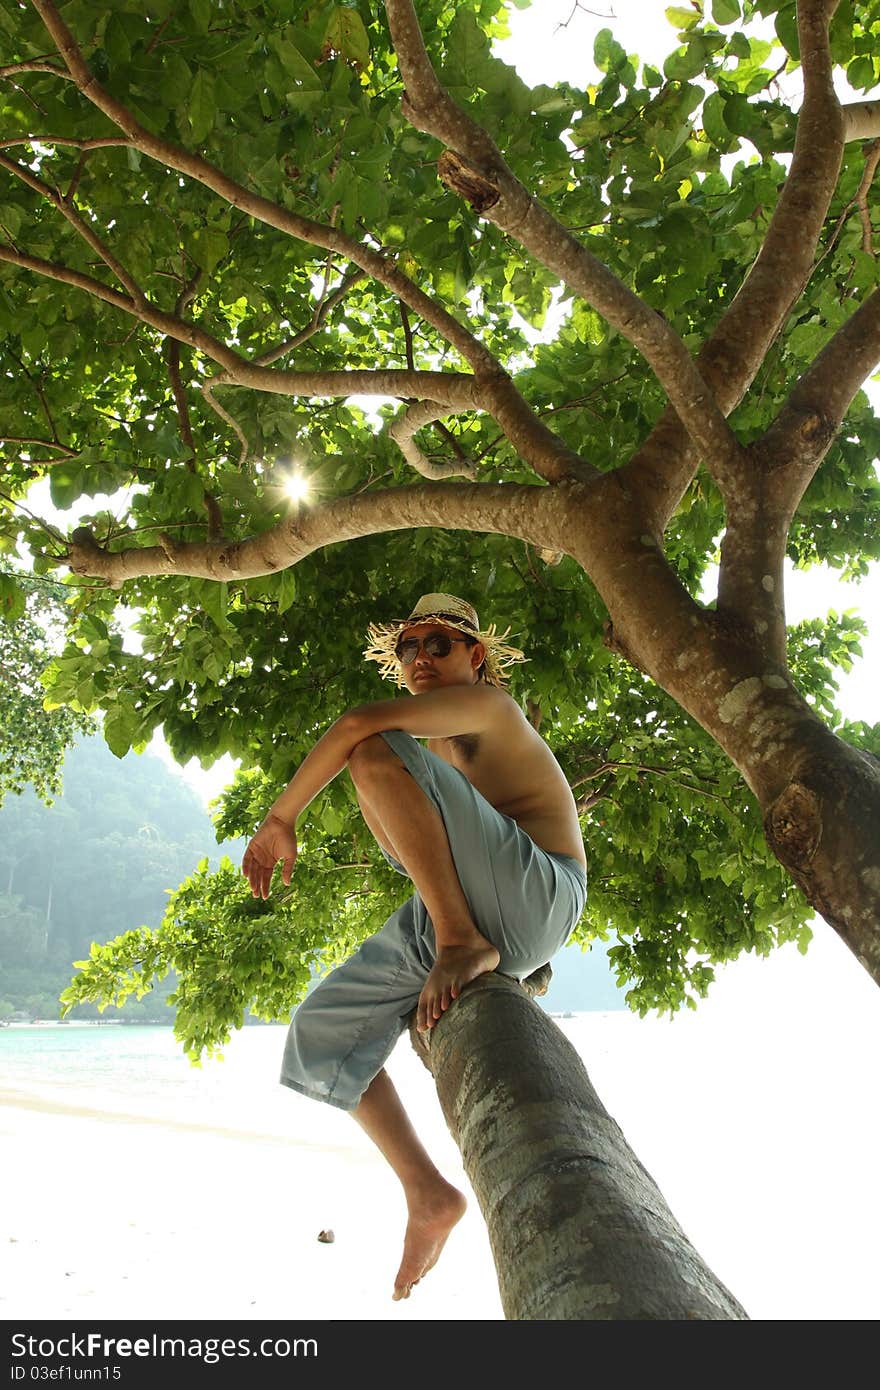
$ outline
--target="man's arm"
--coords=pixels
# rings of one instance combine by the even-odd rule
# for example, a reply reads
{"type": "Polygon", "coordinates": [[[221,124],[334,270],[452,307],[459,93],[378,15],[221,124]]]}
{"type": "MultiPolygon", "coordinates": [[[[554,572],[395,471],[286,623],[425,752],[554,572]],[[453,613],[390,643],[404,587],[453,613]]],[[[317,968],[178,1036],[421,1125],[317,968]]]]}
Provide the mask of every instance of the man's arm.
{"type": "Polygon", "coordinates": [[[478,733],[514,715],[521,717],[519,708],[507,693],[483,684],[472,686],[457,686],[355,707],[339,718],[312,748],[280,796],[276,799],[245,853],[242,867],[255,896],[266,898],[275,864],[283,859],[283,881],[288,884],[296,856],[295,824],[317,794],[344,769],[355,747],[366,738],[389,729],[401,729],[415,737],[440,738],[469,733],[478,733]]]}

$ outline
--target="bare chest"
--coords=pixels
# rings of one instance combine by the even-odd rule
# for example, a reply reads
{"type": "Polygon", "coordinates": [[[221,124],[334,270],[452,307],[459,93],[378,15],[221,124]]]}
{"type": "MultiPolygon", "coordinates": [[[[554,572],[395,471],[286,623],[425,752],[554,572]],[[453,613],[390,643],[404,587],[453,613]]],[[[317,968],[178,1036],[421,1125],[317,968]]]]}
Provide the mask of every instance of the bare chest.
{"type": "Polygon", "coordinates": [[[426,744],[429,750],[468,776],[473,781],[475,770],[484,759],[485,751],[480,734],[468,733],[447,738],[429,739],[426,744]]]}
{"type": "Polygon", "coordinates": [[[500,810],[511,789],[506,786],[510,779],[505,773],[506,757],[500,755],[493,739],[481,734],[457,734],[452,738],[428,739],[428,748],[446,763],[460,771],[489,802],[500,810]]]}

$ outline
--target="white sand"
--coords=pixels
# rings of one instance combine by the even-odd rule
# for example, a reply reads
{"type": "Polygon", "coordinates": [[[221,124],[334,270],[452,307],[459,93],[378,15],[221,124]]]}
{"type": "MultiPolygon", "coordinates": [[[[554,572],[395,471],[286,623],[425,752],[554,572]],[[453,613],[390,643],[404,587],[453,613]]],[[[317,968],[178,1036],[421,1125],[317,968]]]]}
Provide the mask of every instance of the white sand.
{"type": "MultiPolygon", "coordinates": [[[[446,1175],[465,1189],[472,1205],[450,1238],[440,1263],[407,1301],[396,1303],[390,1297],[402,1247],[405,1208],[397,1181],[349,1116],[300,1097],[278,1085],[267,1071],[266,1095],[254,1096],[245,1118],[247,1129],[235,1132],[236,1115],[196,1113],[191,1120],[145,1122],[141,1117],[120,1118],[9,1090],[0,1094],[0,1144],[3,1156],[4,1213],[0,1227],[0,1319],[259,1319],[502,1319],[487,1233],[426,1072],[403,1046],[393,1057],[393,1072],[446,1175]],[[335,1232],[332,1245],[316,1239],[324,1228],[335,1232]],[[282,1136],[309,1135],[307,1145],[282,1136]]],[[[227,1051],[227,1062],[234,1062],[235,1043],[227,1051]]]]}
{"type": "MultiPolygon", "coordinates": [[[[442,1168],[473,1200],[438,1264],[406,1303],[390,1299],[406,1216],[397,1181],[348,1115],[304,1099],[276,1084],[280,1037],[275,1029],[249,1029],[229,1046],[226,1063],[206,1065],[196,1100],[163,1121],[125,1118],[126,1091],[88,1096],[72,1082],[68,1109],[63,1091],[0,1096],[4,1202],[0,1231],[0,1319],[503,1320],[487,1234],[428,1076],[404,1037],[389,1067],[424,1140],[442,1168]],[[336,1233],[333,1245],[317,1241],[325,1227],[336,1233]]],[[[754,1319],[875,1320],[880,1316],[880,1208],[872,1199],[880,1150],[880,991],[827,927],[804,959],[788,948],[765,962],[746,959],[727,971],[704,1006],[671,1022],[619,1013],[581,1015],[560,1023],[583,1057],[600,1096],[696,1247],[754,1319]]]]}

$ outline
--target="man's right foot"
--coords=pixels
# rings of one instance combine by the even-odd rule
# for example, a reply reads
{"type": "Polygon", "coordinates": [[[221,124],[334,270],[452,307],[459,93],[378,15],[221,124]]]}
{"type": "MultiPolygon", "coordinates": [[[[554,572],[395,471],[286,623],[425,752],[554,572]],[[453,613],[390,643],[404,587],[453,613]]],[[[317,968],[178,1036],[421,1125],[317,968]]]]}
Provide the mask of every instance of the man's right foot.
{"type": "Polygon", "coordinates": [[[474,930],[472,943],[441,946],[418,1001],[416,1024],[418,1031],[424,1032],[433,1027],[465,985],[482,974],[493,972],[499,964],[500,955],[496,947],[478,932],[474,930]]]}

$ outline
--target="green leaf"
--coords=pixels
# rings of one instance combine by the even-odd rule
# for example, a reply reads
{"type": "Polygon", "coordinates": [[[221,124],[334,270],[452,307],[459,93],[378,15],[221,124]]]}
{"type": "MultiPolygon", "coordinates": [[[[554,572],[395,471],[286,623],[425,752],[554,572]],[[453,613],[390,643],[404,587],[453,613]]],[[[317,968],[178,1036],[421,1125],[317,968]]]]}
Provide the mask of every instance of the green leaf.
{"type": "Polygon", "coordinates": [[[63,510],[68,509],[83,493],[83,476],[75,465],[60,464],[53,467],[49,475],[50,487],[50,494],[53,504],[63,510]]]}
{"type": "Polygon", "coordinates": [[[137,718],[133,711],[122,706],[117,706],[105,716],[103,723],[104,739],[114,756],[121,759],[130,751],[137,723],[137,718]]]}
{"type": "Polygon", "coordinates": [[[793,2],[781,6],[775,20],[775,30],[780,42],[791,57],[797,60],[800,56],[796,6],[793,2]]]}
{"type": "Polygon", "coordinates": [[[851,86],[856,89],[860,88],[867,91],[876,85],[877,79],[874,59],[863,55],[854,59],[847,67],[847,78],[851,86]]]}
{"type": "Polygon", "coordinates": [[[187,108],[192,137],[196,143],[201,143],[213,127],[216,110],[214,94],[214,76],[204,68],[199,68],[193,81],[187,108]]]}
{"type": "Polygon", "coordinates": [[[162,61],[161,80],[158,96],[170,107],[185,104],[189,98],[193,82],[192,70],[181,53],[172,48],[165,53],[162,61]]]}
{"type": "Polygon", "coordinates": [[[370,47],[368,35],[361,18],[355,9],[345,6],[338,6],[331,14],[325,33],[325,45],[341,56],[358,69],[364,69],[370,64],[370,47]]]}
{"type": "Polygon", "coordinates": [[[215,228],[198,229],[190,239],[188,245],[191,254],[197,265],[210,274],[229,252],[229,242],[226,234],[215,228]]]}
{"type": "Polygon", "coordinates": [[[626,52],[614,37],[610,29],[603,28],[595,35],[593,50],[594,63],[601,72],[613,72],[626,62],[626,52]]]}
{"type": "Polygon", "coordinates": [[[667,78],[682,81],[687,81],[701,73],[711,52],[704,36],[698,35],[691,38],[686,46],[680,48],[665,61],[663,70],[667,78]]]}
{"type": "Polygon", "coordinates": [[[716,24],[724,26],[740,20],[740,6],[737,0],[712,0],[712,16],[716,24]]]}
{"type": "Polygon", "coordinates": [[[0,615],[6,622],[11,622],[21,617],[25,610],[26,598],[25,591],[9,575],[0,573],[0,615]]]}
{"type": "Polygon", "coordinates": [[[21,228],[24,215],[22,209],[14,204],[0,204],[0,227],[4,228],[12,239],[16,238],[21,228]]]}
{"type": "Polygon", "coordinates": [[[675,6],[664,9],[665,16],[670,25],[679,30],[687,30],[701,22],[701,15],[698,9],[675,6]]]}
{"type": "Polygon", "coordinates": [[[289,567],[281,572],[278,589],[277,610],[281,615],[288,610],[296,597],[297,588],[295,571],[293,567],[289,567]]]}
{"type": "Polygon", "coordinates": [[[131,49],[128,34],[122,17],[116,13],[111,13],[105,28],[103,44],[109,58],[114,65],[126,65],[131,60],[131,49]]]}
{"type": "Polygon", "coordinates": [[[702,113],[702,123],[706,134],[713,143],[725,150],[730,143],[732,138],[732,133],[727,125],[724,117],[725,105],[725,98],[718,92],[713,92],[704,103],[702,113]]]}
{"type": "Polygon", "coordinates": [[[292,42],[274,34],[270,41],[286,73],[301,89],[323,93],[323,84],[320,77],[312,65],[292,42]]]}
{"type": "Polygon", "coordinates": [[[227,632],[232,626],[227,618],[228,586],[227,582],[207,581],[197,581],[196,590],[199,604],[210,617],[218,631],[227,632]]]}
{"type": "Polygon", "coordinates": [[[193,20],[194,26],[199,33],[204,34],[208,33],[210,26],[212,10],[211,0],[188,0],[188,7],[193,20]]]}

